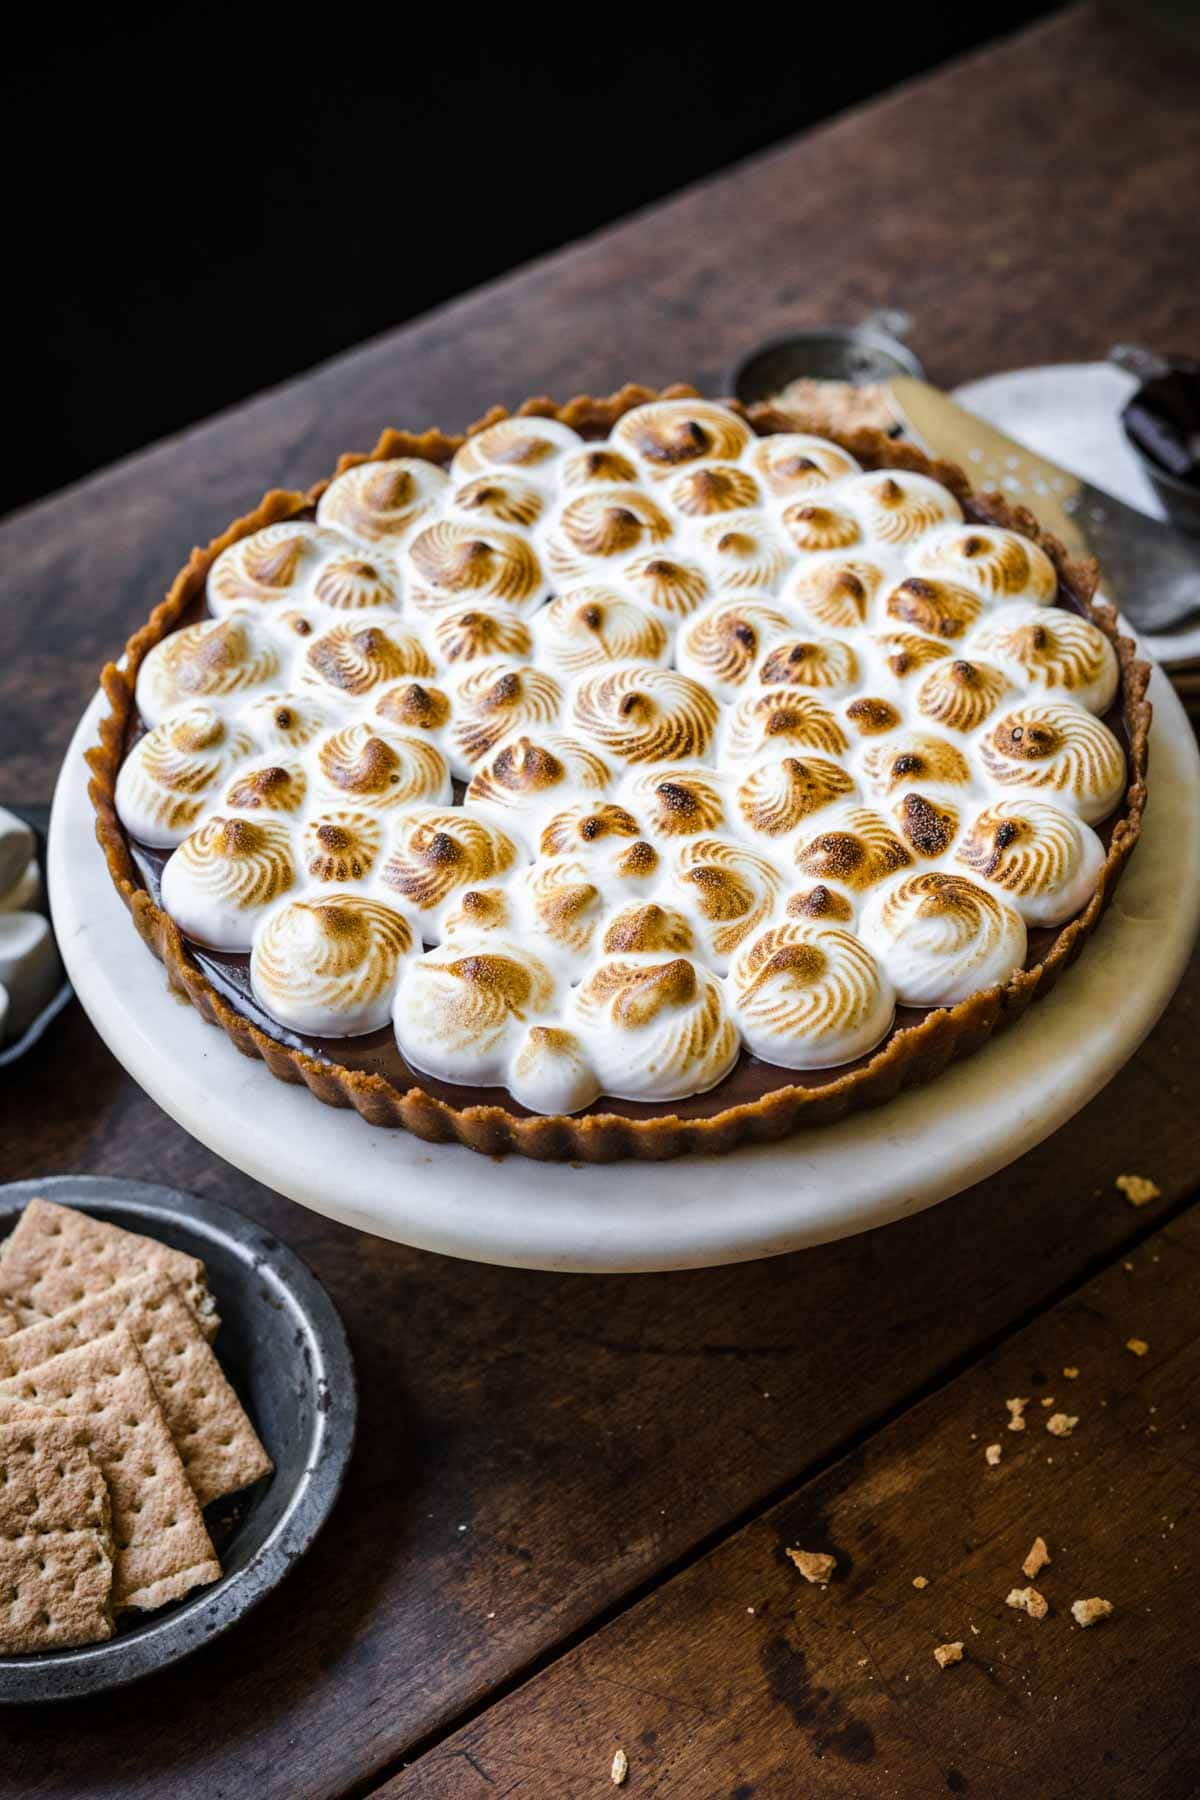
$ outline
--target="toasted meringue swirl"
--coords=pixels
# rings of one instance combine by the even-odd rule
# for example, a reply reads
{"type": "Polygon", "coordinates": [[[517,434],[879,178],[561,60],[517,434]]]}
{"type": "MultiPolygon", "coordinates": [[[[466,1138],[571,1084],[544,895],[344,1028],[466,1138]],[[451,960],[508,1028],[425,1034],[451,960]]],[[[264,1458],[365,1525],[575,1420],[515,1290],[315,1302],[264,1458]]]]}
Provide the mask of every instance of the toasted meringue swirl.
{"type": "Polygon", "coordinates": [[[915,573],[939,576],[969,588],[991,602],[1024,599],[1041,606],[1050,605],[1056,594],[1057,574],[1047,554],[1030,540],[1012,531],[996,527],[970,524],[940,528],[918,543],[909,554],[910,565],[915,573]]]}
{"type": "Polygon", "coordinates": [[[1059,692],[1096,714],[1106,711],[1118,689],[1119,671],[1115,651],[1106,636],[1090,621],[1061,607],[1050,610],[1013,604],[1003,608],[982,623],[971,639],[974,652],[998,665],[1016,681],[1047,693],[1059,692]]]}
{"type": "Polygon", "coordinates": [[[468,806],[496,810],[512,816],[515,821],[544,817],[548,811],[561,808],[563,800],[573,795],[603,792],[610,782],[609,765],[588,745],[557,733],[536,738],[523,734],[506,738],[476,770],[464,796],[468,806]]]}
{"type": "Polygon", "coordinates": [[[228,546],[216,559],[207,578],[207,596],[211,610],[218,616],[243,605],[271,606],[287,600],[302,598],[322,554],[341,547],[338,538],[301,519],[268,526],[228,546]]]}
{"type": "Polygon", "coordinates": [[[936,581],[926,577],[909,576],[891,590],[885,603],[885,611],[890,618],[930,636],[949,640],[958,639],[973,625],[984,605],[977,593],[948,581],[936,581]]]}
{"type": "Polygon", "coordinates": [[[870,788],[881,794],[890,795],[914,786],[967,787],[971,780],[971,771],[965,754],[949,742],[934,735],[917,732],[908,732],[871,746],[863,756],[863,770],[870,788]]]}
{"type": "Polygon", "coordinates": [[[856,795],[854,778],[838,764],[818,756],[789,756],[762,763],[743,778],[737,789],[736,808],[751,833],[773,839],[792,833],[810,816],[825,807],[856,795]]]}
{"type": "Polygon", "coordinates": [[[190,833],[227,771],[254,751],[253,740],[247,733],[231,727],[213,708],[200,704],[174,716],[138,740],[123,763],[116,784],[115,800],[119,818],[132,837],[146,845],[165,848],[177,846],[190,833]]]}
{"type": "Polygon", "coordinates": [[[624,905],[609,921],[604,930],[602,949],[606,956],[646,955],[690,953],[695,949],[695,936],[689,921],[677,910],[653,902],[635,903],[624,905]]]}
{"type": "Polygon", "coordinates": [[[481,517],[493,520],[501,524],[528,528],[534,525],[542,515],[546,503],[544,494],[534,485],[511,476],[500,477],[494,474],[483,474],[465,482],[454,490],[451,503],[455,509],[470,518],[481,517]]]}
{"type": "Polygon", "coordinates": [[[845,717],[861,737],[867,738],[879,736],[891,732],[901,724],[901,715],[890,701],[878,696],[862,696],[850,702],[845,709],[845,717]]]}
{"type": "Polygon", "coordinates": [[[443,690],[416,682],[407,682],[388,689],[377,697],[374,708],[376,716],[384,722],[385,727],[399,727],[408,732],[439,733],[448,722],[451,714],[451,701],[443,690]]]}
{"type": "Polygon", "coordinates": [[[799,889],[790,896],[784,909],[786,917],[815,924],[824,923],[851,923],[855,917],[854,908],[848,897],[837,890],[820,883],[799,889]]]}
{"type": "Polygon", "coordinates": [[[779,685],[842,692],[854,684],[858,676],[858,661],[852,646],[840,640],[791,637],[776,645],[764,656],[758,671],[758,679],[765,686],[779,685]]]}
{"type": "Polygon", "coordinates": [[[378,819],[368,812],[360,810],[340,809],[327,811],[309,820],[304,832],[303,855],[309,874],[318,882],[343,884],[364,879],[375,865],[382,845],[382,830],[378,819]]]}
{"type": "Polygon", "coordinates": [[[454,941],[410,960],[405,966],[393,1009],[393,1023],[398,1045],[413,1067],[450,1081],[498,1086],[507,1079],[509,1057],[525,1026],[547,1013],[555,1002],[555,982],[548,968],[524,946],[490,937],[478,948],[454,941]]]}
{"type": "Polygon", "coordinates": [[[1058,806],[1039,800],[1016,797],[997,801],[977,814],[955,851],[955,860],[990,886],[1001,889],[1029,925],[1057,925],[1072,917],[1087,901],[1104,861],[1104,847],[1090,827],[1058,806]]]}
{"type": "Polygon", "coordinates": [[[633,409],[619,420],[611,436],[621,450],[629,451],[651,478],[664,477],[676,469],[700,462],[735,462],[754,437],[748,425],[722,407],[699,400],[681,399],[655,402],[633,409]]]}
{"type": "Polygon", "coordinates": [[[936,526],[962,519],[961,507],[949,490],[931,478],[916,473],[899,471],[878,471],[861,475],[845,483],[839,490],[839,499],[858,512],[870,535],[890,546],[909,544],[924,536],[936,526]]]}
{"type": "Polygon", "coordinates": [[[923,715],[949,729],[970,732],[982,725],[1008,690],[1009,683],[1001,671],[987,663],[957,659],[940,663],[924,680],[918,692],[917,703],[923,715]]]}
{"type": "Polygon", "coordinates": [[[570,806],[555,814],[544,827],[539,846],[541,856],[554,856],[586,853],[597,850],[607,855],[616,843],[640,839],[639,821],[625,808],[611,802],[598,801],[570,806]]]}
{"type": "Polygon", "coordinates": [[[815,622],[833,630],[853,629],[865,624],[872,599],[883,583],[884,575],[878,564],[867,559],[833,554],[802,561],[784,591],[784,598],[802,607],[815,622]]]}
{"type": "Polygon", "coordinates": [[[600,1086],[584,1047],[576,1034],[561,1027],[533,1024],[514,1049],[508,1073],[508,1088],[516,1101],[537,1113],[569,1114],[580,1111],[598,1098],[600,1086]]]}
{"type": "Polygon", "coordinates": [[[293,760],[242,768],[227,787],[223,801],[224,807],[236,811],[294,813],[303,805],[308,789],[308,777],[302,764],[293,760]]]}
{"type": "Polygon", "coordinates": [[[1003,786],[1046,791],[1091,823],[1104,819],[1117,805],[1125,789],[1125,755],[1117,739],[1101,721],[1071,702],[1046,701],[1027,703],[1005,713],[992,724],[980,747],[981,761],[992,779],[1003,786]]]}
{"type": "Polygon", "coordinates": [[[834,758],[846,752],[849,741],[836,719],[823,703],[810,695],[783,688],[774,688],[739,702],[729,718],[723,752],[729,759],[739,762],[792,750],[813,750],[834,758]]]}
{"type": "Polygon", "coordinates": [[[921,1007],[952,1005],[1006,980],[1024,964],[1027,943],[1025,923],[1011,905],[968,878],[952,873],[929,871],[906,875],[871,897],[859,925],[862,938],[878,957],[902,1005],[921,1007]]]}
{"type": "Polygon", "coordinates": [[[373,689],[406,676],[431,677],[435,668],[419,639],[399,629],[346,623],[334,627],[312,642],[305,655],[300,674],[301,680],[359,700],[373,689]]]}
{"type": "Polygon", "coordinates": [[[874,640],[877,653],[881,655],[892,675],[901,681],[934,663],[942,662],[951,655],[947,646],[939,640],[913,632],[878,632],[874,640]]]}
{"type": "Polygon", "coordinates": [[[448,486],[445,473],[433,463],[418,459],[399,458],[388,461],[360,463],[334,478],[322,496],[317,509],[318,522],[366,542],[396,546],[410,536],[414,528],[443,502],[448,486]]]}
{"type": "Polygon", "coordinates": [[[666,543],[673,535],[672,523],[653,498],[638,487],[589,490],[567,500],[547,533],[546,550],[549,565],[560,579],[584,578],[597,562],[624,559],[666,543]]]}
{"type": "Polygon", "coordinates": [[[684,674],[669,670],[625,665],[604,673],[584,677],[574,696],[572,715],[575,727],[596,741],[605,752],[628,764],[671,762],[707,756],[718,719],[718,706],[711,694],[684,674]]]}
{"type": "Polygon", "coordinates": [[[752,474],[746,469],[724,464],[707,463],[686,471],[672,479],[664,491],[667,502],[686,517],[701,518],[754,507],[761,501],[761,492],[752,474]]]}
{"type": "Polygon", "coordinates": [[[448,664],[461,664],[502,658],[512,661],[525,660],[530,654],[533,645],[530,629],[522,619],[505,609],[493,607],[487,609],[471,607],[439,614],[433,624],[433,638],[440,657],[448,664]]]}
{"type": "Polygon", "coordinates": [[[400,819],[393,849],[381,873],[385,887],[423,913],[435,913],[456,892],[485,882],[515,866],[518,852],[511,839],[500,828],[458,810],[415,807],[400,819]]]}
{"type": "Polygon", "coordinates": [[[387,1023],[401,963],[413,949],[413,932],[406,918],[390,907],[357,894],[333,894],[317,900],[293,900],[270,915],[256,937],[250,963],[251,985],[256,998],[276,1020],[298,1031],[336,1037],[354,1036],[375,1031],[387,1023]]]}
{"type": "Polygon", "coordinates": [[[543,593],[543,574],[531,541],[513,530],[494,527],[484,520],[469,524],[444,518],[423,528],[407,547],[406,556],[410,569],[410,598],[417,609],[429,611],[467,601],[497,601],[519,610],[534,607],[543,593]]]}
{"type": "Polygon", "coordinates": [[[837,882],[854,892],[862,892],[912,864],[912,855],[902,840],[879,814],[867,808],[848,806],[825,828],[803,839],[796,849],[795,866],[801,875],[823,882],[837,882]]]}
{"type": "Polygon", "coordinates": [[[398,585],[377,562],[349,553],[327,559],[314,582],[313,596],[318,602],[335,610],[355,611],[373,608],[396,608],[399,604],[398,585]]]}
{"type": "Polygon", "coordinates": [[[720,985],[711,973],[683,957],[669,958],[613,958],[602,962],[574,993],[574,1014],[604,1092],[622,1099],[667,1101],[708,1090],[721,1080],[736,1060],[739,1051],[738,1034],[726,1014],[720,985]]]}
{"type": "Polygon", "coordinates": [[[802,551],[825,551],[843,549],[860,542],[863,534],[859,524],[852,514],[831,505],[807,500],[800,500],[789,505],[782,514],[782,523],[795,546],[802,551]]]}
{"type": "Polygon", "coordinates": [[[374,811],[423,802],[449,800],[451,778],[444,758],[430,742],[391,731],[376,731],[369,722],[360,721],[328,735],[318,747],[316,758],[319,781],[326,792],[374,811]]]}
{"type": "Polygon", "coordinates": [[[652,835],[670,838],[690,836],[719,829],[725,821],[725,806],[719,777],[709,770],[672,765],[668,769],[652,768],[639,771],[627,782],[627,796],[637,815],[652,835]]]}
{"type": "Polygon", "coordinates": [[[911,790],[903,794],[892,810],[901,835],[916,855],[929,859],[940,857],[950,848],[958,831],[960,815],[956,807],[949,804],[939,804],[926,796],[911,790]]]}
{"type": "Polygon", "coordinates": [[[690,839],[682,844],[676,856],[675,885],[682,905],[692,914],[718,973],[723,973],[736,949],[778,909],[783,887],[782,876],[770,861],[741,845],[723,838],[709,836],[690,839]]]}
{"type": "Polygon", "coordinates": [[[618,662],[662,663],[669,649],[668,631],[662,620],[613,590],[597,586],[575,588],[557,597],[535,615],[534,628],[542,661],[567,676],[618,662]]]}
{"type": "Polygon", "coordinates": [[[292,887],[296,874],[288,827],[273,820],[253,821],[242,817],[214,815],[196,829],[174,852],[162,871],[163,904],[185,935],[218,950],[249,951],[258,914],[292,887]]]}
{"type": "Polygon", "coordinates": [[[256,638],[244,617],[234,614],[221,619],[204,621],[171,634],[153,648],[142,663],[137,680],[136,694],[139,711],[147,725],[156,726],[170,710],[188,701],[224,697],[263,685],[279,673],[279,656],[272,644],[256,638]]]}
{"type": "Polygon", "coordinates": [[[530,416],[504,419],[470,436],[455,455],[451,467],[451,477],[456,482],[492,470],[518,471],[528,477],[543,479],[552,472],[561,456],[579,450],[581,442],[577,434],[558,420],[530,416]]]}
{"type": "Polygon", "coordinates": [[[859,471],[859,465],[850,454],[824,439],[803,433],[780,433],[756,440],[744,458],[774,496],[807,495],[859,471]]]}
{"type": "Polygon", "coordinates": [[[563,689],[554,677],[533,668],[502,663],[490,663],[471,668],[457,686],[450,740],[457,754],[459,772],[466,776],[510,733],[517,730],[542,729],[555,724],[563,704],[563,689]]]}
{"type": "Polygon", "coordinates": [[[587,445],[567,455],[558,467],[558,477],[561,488],[573,490],[585,488],[623,486],[637,482],[639,471],[631,458],[606,444],[587,445]]]}
{"type": "Polygon", "coordinates": [[[751,516],[712,519],[701,531],[701,544],[716,587],[737,591],[752,589],[768,592],[777,587],[788,566],[789,558],[783,546],[764,520],[751,516]]]}
{"type": "Polygon", "coordinates": [[[750,941],[735,960],[728,982],[732,1012],[749,1048],[765,1060],[788,1068],[835,1067],[870,1053],[888,1032],[894,1015],[894,991],[870,949],[850,932],[829,924],[817,927],[791,917],[767,927],[750,941]]]}
{"type": "Polygon", "coordinates": [[[718,601],[705,608],[681,633],[677,647],[678,667],[695,679],[710,686],[721,698],[731,698],[749,679],[761,651],[789,630],[788,615],[766,602],[750,599],[718,601]]]}
{"type": "Polygon", "coordinates": [[[622,577],[639,601],[654,613],[671,620],[688,616],[709,596],[709,583],[704,571],[697,565],[656,554],[631,559],[622,570],[622,577]]]}
{"type": "Polygon", "coordinates": [[[575,857],[541,858],[526,872],[525,883],[540,936],[548,937],[557,949],[581,956],[592,948],[599,926],[602,907],[601,889],[589,878],[586,866],[575,857]]]}

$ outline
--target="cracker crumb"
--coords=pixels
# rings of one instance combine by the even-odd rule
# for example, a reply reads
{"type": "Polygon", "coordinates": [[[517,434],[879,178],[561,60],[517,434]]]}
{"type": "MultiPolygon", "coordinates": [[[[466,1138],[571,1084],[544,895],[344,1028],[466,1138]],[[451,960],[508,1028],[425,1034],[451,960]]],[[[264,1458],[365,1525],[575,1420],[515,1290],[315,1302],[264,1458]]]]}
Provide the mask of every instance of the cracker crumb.
{"type": "Polygon", "coordinates": [[[1046,1431],[1057,1437],[1064,1438],[1070,1436],[1080,1421],[1078,1417],[1059,1412],[1052,1415],[1046,1422],[1046,1431]]]}
{"type": "Polygon", "coordinates": [[[915,1589],[925,1589],[928,1585],[928,1580],[923,1576],[918,1576],[913,1578],[912,1585],[915,1589]]]}
{"type": "Polygon", "coordinates": [[[1135,1207],[1141,1207],[1162,1196],[1161,1190],[1153,1180],[1139,1175],[1122,1175],[1116,1178],[1115,1186],[1121,1191],[1129,1203],[1135,1207]]]}
{"type": "Polygon", "coordinates": [[[1069,1380],[1074,1380],[1078,1378],[1080,1372],[1078,1366],[1065,1366],[1062,1371],[1063,1377],[1069,1380]]]}
{"type": "Polygon", "coordinates": [[[1048,1408],[1054,1405],[1054,1396],[1046,1396],[1041,1399],[1040,1403],[1043,1408],[1048,1408]]]}
{"type": "Polygon", "coordinates": [[[1126,1341],[1125,1348],[1137,1357],[1143,1357],[1148,1353],[1150,1346],[1147,1341],[1136,1337],[1132,1337],[1126,1341]]]}
{"type": "Polygon", "coordinates": [[[1044,1538],[1038,1534],[1022,1564],[1022,1571],[1027,1578],[1033,1580],[1043,1568],[1051,1563],[1052,1559],[1044,1538]]]}
{"type": "Polygon", "coordinates": [[[1023,1414],[1029,1402],[1027,1398],[1012,1398],[1005,1401],[1005,1405],[1010,1415],[1008,1430],[1013,1431],[1022,1431],[1026,1429],[1026,1424],[1023,1414]]]}
{"type": "Polygon", "coordinates": [[[625,1785],[629,1769],[628,1757],[623,1749],[618,1749],[613,1758],[610,1774],[611,1784],[618,1787],[625,1785]]]}
{"type": "Polygon", "coordinates": [[[1049,1615],[1049,1605],[1044,1596],[1034,1587],[1030,1586],[1025,1588],[1013,1588],[1006,1597],[1006,1606],[1023,1611],[1032,1619],[1043,1620],[1049,1615]]]}
{"type": "Polygon", "coordinates": [[[964,1654],[964,1645],[962,1641],[941,1644],[933,1649],[933,1657],[940,1667],[944,1669],[949,1665],[962,1662],[964,1654]]]}
{"type": "Polygon", "coordinates": [[[1081,1628],[1087,1628],[1111,1615],[1114,1609],[1112,1602],[1099,1597],[1092,1597],[1073,1602],[1071,1608],[1072,1616],[1081,1628]]]}
{"type": "Polygon", "coordinates": [[[808,1582],[823,1586],[827,1586],[837,1566],[836,1558],[832,1555],[789,1548],[786,1553],[795,1566],[808,1582]]]}
{"type": "Polygon", "coordinates": [[[989,1466],[994,1467],[998,1465],[1003,1454],[1002,1445],[997,1442],[987,1446],[985,1452],[985,1460],[989,1466]]]}

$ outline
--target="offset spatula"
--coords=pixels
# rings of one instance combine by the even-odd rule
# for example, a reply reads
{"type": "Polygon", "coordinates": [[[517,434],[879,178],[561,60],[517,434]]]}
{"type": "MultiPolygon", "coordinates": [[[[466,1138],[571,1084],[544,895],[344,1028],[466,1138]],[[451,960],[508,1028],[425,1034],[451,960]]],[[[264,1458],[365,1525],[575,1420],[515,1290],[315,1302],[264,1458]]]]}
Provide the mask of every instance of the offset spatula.
{"type": "Polygon", "coordinates": [[[1016,442],[927,383],[908,376],[896,376],[888,384],[898,410],[913,436],[932,454],[961,464],[978,490],[997,489],[1024,506],[1074,554],[1093,555],[1100,564],[1103,590],[1135,628],[1153,634],[1168,634],[1200,619],[1200,549],[1179,533],[1016,442]]]}

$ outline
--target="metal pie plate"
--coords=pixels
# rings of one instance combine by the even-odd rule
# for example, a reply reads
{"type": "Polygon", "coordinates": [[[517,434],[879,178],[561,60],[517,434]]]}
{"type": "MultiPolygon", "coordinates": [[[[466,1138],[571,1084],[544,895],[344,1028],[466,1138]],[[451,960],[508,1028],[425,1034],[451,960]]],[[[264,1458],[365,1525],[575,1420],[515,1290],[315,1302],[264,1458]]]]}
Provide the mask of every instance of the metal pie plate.
{"type": "Polygon", "coordinates": [[[336,1502],[351,1453],[357,1412],[355,1373],[344,1329],[328,1295],[297,1257],[262,1228],[219,1203],[143,1182],[76,1175],[0,1185],[0,1236],[6,1237],[26,1203],[36,1196],[79,1208],[99,1219],[158,1239],[204,1260],[222,1321],[214,1349],[275,1464],[274,1474],[243,1493],[214,1502],[205,1513],[224,1570],[221,1580],[154,1614],[122,1614],[114,1637],[103,1644],[22,1656],[0,1655],[0,1705],[75,1698],[116,1687],[173,1664],[229,1629],[283,1580],[307,1550],[336,1502]]]}

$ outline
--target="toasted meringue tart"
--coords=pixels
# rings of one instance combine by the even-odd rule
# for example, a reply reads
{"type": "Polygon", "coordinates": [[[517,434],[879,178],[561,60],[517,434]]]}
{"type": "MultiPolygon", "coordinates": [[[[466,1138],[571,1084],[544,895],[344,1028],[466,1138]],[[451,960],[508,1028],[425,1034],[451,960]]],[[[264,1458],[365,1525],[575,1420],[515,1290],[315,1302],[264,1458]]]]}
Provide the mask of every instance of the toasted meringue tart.
{"type": "Polygon", "coordinates": [[[997,496],[975,497],[962,474],[869,431],[842,442],[678,388],[494,413],[464,439],[390,431],[307,495],[274,493],[191,561],[103,682],[111,709],[90,759],[99,834],[113,879],[177,989],[275,1074],[379,1124],[486,1152],[597,1160],[720,1150],[833,1120],[935,1074],[1022,1012],[1074,956],[1100,916],[1138,836],[1145,795],[1148,671],[1093,596],[1096,576],[997,496]]]}

